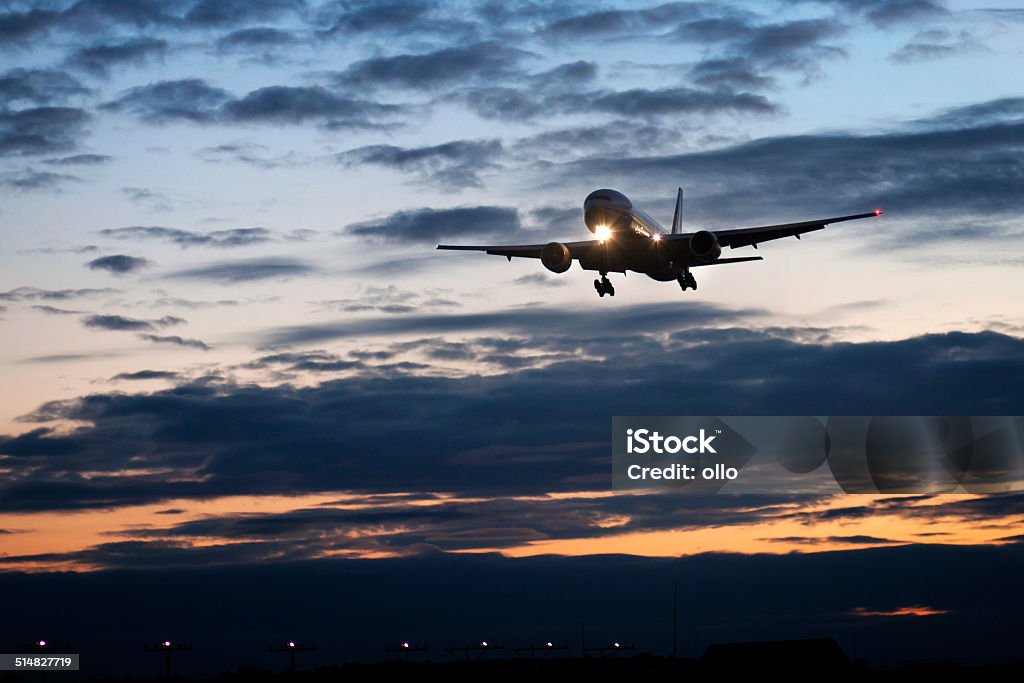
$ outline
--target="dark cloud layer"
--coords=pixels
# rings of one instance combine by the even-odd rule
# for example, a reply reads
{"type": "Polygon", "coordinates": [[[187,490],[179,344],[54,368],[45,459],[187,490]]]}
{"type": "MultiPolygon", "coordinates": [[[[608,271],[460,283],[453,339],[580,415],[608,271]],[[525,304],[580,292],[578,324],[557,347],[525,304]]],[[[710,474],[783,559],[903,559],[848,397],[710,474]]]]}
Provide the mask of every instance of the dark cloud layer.
{"type": "MultiPolygon", "coordinates": [[[[668,323],[666,309],[624,310],[584,327],[566,311],[550,311],[550,325],[538,327],[537,314],[523,319],[518,336],[497,318],[486,322],[495,334],[457,348],[463,361],[488,362],[506,369],[495,375],[463,377],[420,376],[416,362],[403,372],[399,363],[423,358],[417,351],[444,347],[423,333],[480,330],[448,315],[434,318],[386,318],[389,333],[418,333],[423,341],[386,360],[394,369],[384,374],[372,370],[309,387],[236,385],[202,381],[151,394],[97,394],[75,401],[47,404],[28,419],[67,419],[86,425],[65,433],[42,428],[0,441],[0,452],[15,460],[17,474],[0,487],[5,510],[90,507],[231,494],[263,494],[342,490],[377,492],[416,490],[518,495],[608,486],[607,435],[609,414],[918,414],[923,415],[1014,414],[1020,404],[1021,383],[1008,382],[1024,363],[1024,341],[992,333],[932,335],[893,342],[823,344],[793,341],[741,326],[709,329],[709,321],[728,326],[730,313],[677,305],[668,323]],[[133,469],[174,467],[175,475],[123,475],[129,461],[133,469]]],[[[320,336],[319,330],[287,333],[292,340],[320,336]]],[[[353,325],[350,333],[366,334],[366,326],[353,325]]]]}

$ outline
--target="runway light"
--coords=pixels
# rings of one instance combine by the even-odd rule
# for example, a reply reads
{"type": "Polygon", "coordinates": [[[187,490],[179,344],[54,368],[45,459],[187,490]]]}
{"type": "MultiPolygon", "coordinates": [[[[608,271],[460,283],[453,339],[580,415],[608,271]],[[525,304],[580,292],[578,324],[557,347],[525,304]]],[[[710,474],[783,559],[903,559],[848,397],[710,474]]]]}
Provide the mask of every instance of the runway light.
{"type": "Polygon", "coordinates": [[[599,241],[603,242],[607,240],[611,237],[611,231],[610,227],[604,225],[600,225],[595,228],[595,235],[599,241]]]}

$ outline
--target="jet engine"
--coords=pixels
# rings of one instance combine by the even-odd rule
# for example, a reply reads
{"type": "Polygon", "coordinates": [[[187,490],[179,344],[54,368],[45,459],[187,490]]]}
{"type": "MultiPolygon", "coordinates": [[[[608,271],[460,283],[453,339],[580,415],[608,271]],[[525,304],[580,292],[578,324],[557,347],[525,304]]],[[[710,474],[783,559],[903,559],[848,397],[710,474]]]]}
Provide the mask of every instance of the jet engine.
{"type": "Polygon", "coordinates": [[[695,232],[689,239],[689,249],[696,258],[704,262],[712,262],[718,259],[721,254],[722,249],[715,234],[706,230],[695,232]]]}
{"type": "Polygon", "coordinates": [[[541,252],[541,260],[543,265],[549,270],[556,273],[564,273],[572,266],[572,258],[570,250],[563,244],[558,242],[551,242],[544,246],[541,252]]]}

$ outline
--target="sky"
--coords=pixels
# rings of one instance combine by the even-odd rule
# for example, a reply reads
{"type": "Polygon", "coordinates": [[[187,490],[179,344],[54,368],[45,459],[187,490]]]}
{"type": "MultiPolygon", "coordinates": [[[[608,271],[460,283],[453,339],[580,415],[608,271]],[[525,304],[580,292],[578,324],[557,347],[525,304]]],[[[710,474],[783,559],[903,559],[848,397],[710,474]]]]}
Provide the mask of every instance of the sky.
{"type": "MultiPolygon", "coordinates": [[[[204,571],[251,577],[258,568],[286,581],[299,576],[440,576],[451,567],[484,578],[547,567],[568,587],[574,566],[608,577],[619,560],[662,577],[747,572],[783,557],[800,576],[837,557],[882,576],[890,564],[937,556],[998,575],[1019,559],[1024,497],[1009,496],[664,496],[612,494],[609,480],[612,415],[1021,415],[1024,380],[1024,216],[1023,12],[1011,2],[920,0],[677,3],[103,0],[2,2],[0,18],[0,585],[110,592],[120,576],[201,584],[204,571]],[[761,246],[762,262],[696,270],[699,291],[614,273],[615,298],[598,298],[578,265],[556,277],[534,261],[434,250],[436,243],[528,244],[587,238],[581,201],[594,188],[613,187],[668,224],[678,186],[684,187],[683,229],[748,227],[884,209],[884,216],[761,246]]],[[[828,612],[890,628],[896,618],[917,641],[993,617],[936,586],[909,596],[906,574],[895,573],[878,592],[839,591],[828,612]]],[[[70,624],[87,622],[88,607],[74,598],[70,624]]],[[[977,642],[980,655],[999,655],[999,637],[977,642]]]]}

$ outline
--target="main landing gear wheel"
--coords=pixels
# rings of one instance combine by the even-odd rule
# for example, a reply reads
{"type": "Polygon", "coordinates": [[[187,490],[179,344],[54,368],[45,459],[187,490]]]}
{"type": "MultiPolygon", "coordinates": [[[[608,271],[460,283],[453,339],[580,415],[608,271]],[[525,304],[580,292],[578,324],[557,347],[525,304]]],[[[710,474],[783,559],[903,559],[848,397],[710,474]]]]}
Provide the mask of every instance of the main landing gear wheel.
{"type": "Polygon", "coordinates": [[[691,273],[687,272],[685,275],[681,275],[677,280],[683,292],[690,288],[697,290],[697,284],[695,278],[691,273]]]}
{"type": "Polygon", "coordinates": [[[615,296],[615,291],[613,286],[606,276],[602,276],[602,278],[594,280],[594,285],[595,289],[602,298],[607,294],[610,296],[615,296]]]}

